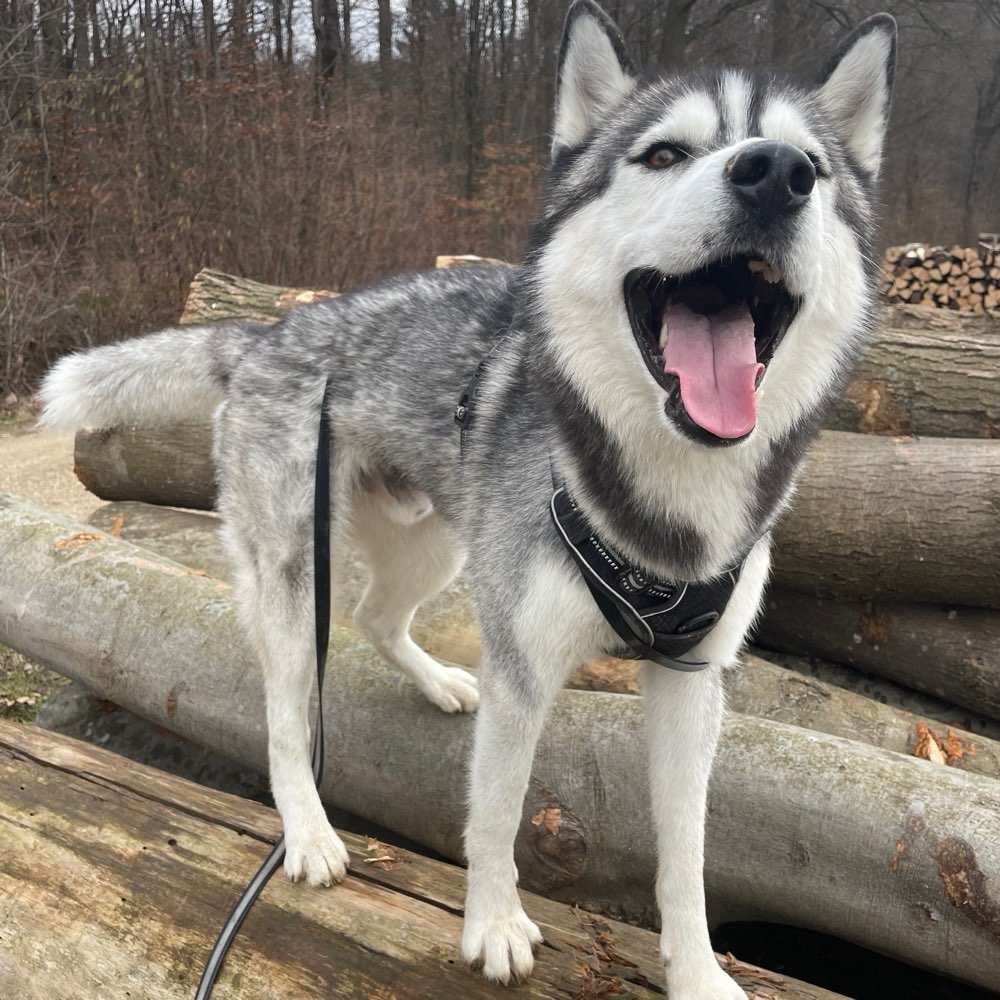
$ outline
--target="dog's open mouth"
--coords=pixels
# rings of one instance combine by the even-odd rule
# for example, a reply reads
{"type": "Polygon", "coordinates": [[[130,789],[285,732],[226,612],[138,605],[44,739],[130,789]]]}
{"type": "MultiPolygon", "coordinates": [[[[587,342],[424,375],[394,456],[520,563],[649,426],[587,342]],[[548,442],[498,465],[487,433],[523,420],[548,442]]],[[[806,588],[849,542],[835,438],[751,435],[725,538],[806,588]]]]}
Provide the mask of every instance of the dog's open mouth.
{"type": "Polygon", "coordinates": [[[625,303],[635,339],[654,378],[667,394],[665,410],[683,432],[706,444],[733,444],[748,436],[756,424],[756,390],[777,347],[797,313],[801,300],[788,292],[780,269],[763,259],[741,255],[681,276],[670,276],[653,269],[637,269],[627,274],[624,284],[625,303]]]}

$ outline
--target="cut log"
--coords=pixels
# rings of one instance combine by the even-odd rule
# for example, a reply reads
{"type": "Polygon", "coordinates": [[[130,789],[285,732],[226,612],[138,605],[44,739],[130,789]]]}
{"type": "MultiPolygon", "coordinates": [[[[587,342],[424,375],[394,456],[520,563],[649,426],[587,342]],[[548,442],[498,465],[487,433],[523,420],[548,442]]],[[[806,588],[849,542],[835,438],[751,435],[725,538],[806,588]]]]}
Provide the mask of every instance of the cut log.
{"type": "Polygon", "coordinates": [[[974,710],[959,706],[927,692],[922,692],[889,679],[842,663],[750,645],[748,651],[784,668],[888,706],[899,711],[933,720],[932,727],[936,732],[951,729],[961,732],[974,741],[979,738],[1000,742],[1000,721],[974,710]]]}
{"type": "MultiPolygon", "coordinates": [[[[982,736],[970,740],[976,749],[969,753],[970,735],[949,737],[950,727],[933,718],[904,711],[747,654],[741,669],[727,673],[728,705],[735,712],[759,716],[860,741],[905,754],[916,750],[924,732],[951,746],[950,765],[1000,778],[1000,744],[982,736]]],[[[92,514],[88,523],[158,554],[231,583],[231,570],[217,534],[219,523],[216,517],[131,502],[109,504],[92,514]]],[[[478,663],[479,641],[473,613],[465,588],[459,584],[434,597],[419,609],[411,631],[418,642],[437,656],[465,666],[478,663]]],[[[347,552],[338,554],[334,601],[338,623],[352,628],[350,613],[362,594],[367,575],[347,552]]],[[[616,660],[618,688],[607,686],[608,666],[598,663],[579,681],[575,675],[569,685],[620,691],[623,678],[634,679],[637,665],[616,660]]],[[[638,690],[634,682],[627,685],[627,690],[638,690]]]]}
{"type": "Polygon", "coordinates": [[[180,424],[153,428],[122,427],[110,429],[81,429],[75,437],[74,471],[85,487],[100,498],[107,500],[136,500],[165,505],[207,510],[214,507],[216,491],[211,453],[211,428],[203,424],[180,424]]]}
{"type": "Polygon", "coordinates": [[[775,586],[768,591],[764,613],[756,630],[757,642],[767,648],[843,663],[933,695],[995,719],[1000,719],[1000,613],[990,610],[900,603],[821,599],[790,588],[775,586]]]}
{"type": "MultiPolygon", "coordinates": [[[[829,431],[821,436],[807,463],[791,513],[778,522],[773,576],[778,583],[821,595],[853,595],[1000,608],[1000,446],[991,441],[948,439],[899,440],[829,431]]],[[[191,425],[177,428],[129,428],[78,432],[75,460],[77,474],[86,487],[104,500],[138,499],[153,503],[209,509],[215,499],[209,427],[191,425]]]]}
{"type": "Polygon", "coordinates": [[[900,753],[935,759],[961,769],[1000,779],[1000,742],[956,732],[930,718],[903,712],[866,697],[790,670],[751,654],[744,654],[740,668],[727,673],[727,704],[732,711],[815,730],[900,753]]]}
{"type": "Polygon", "coordinates": [[[821,596],[850,596],[1000,608],[1000,446],[996,442],[965,439],[899,439],[825,431],[811,451],[790,514],[779,521],[775,531],[773,578],[777,584],[821,596]]]}
{"type": "MultiPolygon", "coordinates": [[[[5,901],[4,939],[20,945],[4,948],[0,970],[0,996],[22,1000],[60,1000],[133,996],[151,1000],[188,999],[227,910],[281,830],[276,812],[261,805],[211,790],[64,737],[0,720],[0,839],[0,879],[5,901]]],[[[362,996],[507,998],[510,989],[485,982],[457,962],[464,875],[459,869],[398,848],[342,832],[353,862],[346,883],[328,893],[290,884],[279,873],[256,903],[236,938],[213,996],[272,1000],[362,996]]],[[[517,994],[533,1000],[577,1000],[581,997],[618,996],[647,1000],[663,993],[656,934],[525,894],[525,905],[542,928],[547,943],[529,983],[519,985],[517,994]]],[[[766,985],[769,996],[786,1000],[838,1000],[828,991],[727,958],[719,959],[748,991],[766,985]]]]}
{"type": "MultiPolygon", "coordinates": [[[[1000,987],[1000,939],[993,890],[1000,880],[1000,781],[774,722],[734,715],[727,718],[710,795],[706,860],[707,887],[713,921],[759,920],[789,923],[831,934],[986,988],[1000,987]]],[[[0,504],[0,641],[77,678],[111,700],[259,769],[265,760],[262,683],[237,627],[229,588],[128,544],[8,496],[0,504]]],[[[515,853],[523,884],[565,901],[579,900],[647,922],[652,921],[653,846],[645,788],[640,698],[563,691],[540,741],[515,853]],[[558,825],[531,821],[547,809],[558,825]]],[[[443,716],[351,634],[334,628],[326,707],[330,729],[322,794],[327,800],[451,857],[460,855],[471,719],[443,716]]]]}
{"type": "Polygon", "coordinates": [[[202,269],[192,281],[180,323],[187,325],[233,319],[251,320],[268,323],[273,322],[296,307],[336,296],[337,292],[273,286],[210,269],[202,269]]]}
{"type": "Polygon", "coordinates": [[[949,307],[981,313],[987,308],[985,296],[987,288],[974,288],[975,282],[994,278],[995,253],[988,247],[965,248],[953,247],[949,250],[940,247],[913,244],[903,247],[890,248],[886,251],[882,271],[884,292],[890,301],[914,301],[922,297],[931,284],[943,280],[949,293],[946,300],[949,307]]]}
{"type": "MultiPolygon", "coordinates": [[[[105,505],[90,516],[88,523],[105,532],[153,551],[200,573],[231,583],[232,569],[218,533],[221,521],[212,514],[183,511],[137,502],[123,501],[105,505]]],[[[411,626],[411,635],[423,648],[436,657],[467,666],[477,665],[480,658],[480,641],[467,585],[461,577],[444,590],[420,605],[411,626]]],[[[338,550],[334,557],[335,575],[332,596],[335,619],[340,625],[351,626],[353,613],[367,585],[368,572],[351,550],[338,550]]]]}
{"type": "Polygon", "coordinates": [[[898,306],[884,311],[884,323],[860,360],[844,397],[826,421],[827,428],[888,435],[1000,438],[1000,340],[1000,318],[959,317],[930,307],[898,306]]]}
{"type": "MultiPolygon", "coordinates": [[[[925,307],[897,306],[885,309],[884,322],[860,362],[845,398],[828,420],[829,428],[891,435],[904,434],[963,437],[1000,437],[1000,381],[994,376],[1000,365],[1000,322],[995,318],[958,317],[925,307]]],[[[296,306],[336,295],[332,292],[273,287],[205,268],[193,278],[181,323],[190,324],[237,318],[272,322],[296,306]]],[[[465,256],[440,256],[437,267],[471,263],[503,264],[497,260],[465,256]]],[[[909,279],[901,278],[896,294],[910,293],[909,279]]]]}

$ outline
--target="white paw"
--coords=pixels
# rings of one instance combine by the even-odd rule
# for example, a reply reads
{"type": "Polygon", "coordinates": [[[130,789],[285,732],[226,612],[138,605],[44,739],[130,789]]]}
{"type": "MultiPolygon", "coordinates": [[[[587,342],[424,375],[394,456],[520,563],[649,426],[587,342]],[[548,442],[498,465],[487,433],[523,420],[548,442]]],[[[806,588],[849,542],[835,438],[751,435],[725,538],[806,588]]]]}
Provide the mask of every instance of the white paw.
{"type": "Polygon", "coordinates": [[[667,992],[670,1000],[747,1000],[747,994],[733,979],[720,968],[713,958],[712,964],[696,970],[689,970],[683,975],[680,970],[667,968],[667,992]]]}
{"type": "Polygon", "coordinates": [[[288,877],[293,881],[305,880],[310,886],[326,886],[343,881],[349,862],[349,855],[341,840],[325,818],[321,817],[293,828],[286,828],[286,846],[284,869],[288,877]]]}
{"type": "Polygon", "coordinates": [[[478,683],[474,676],[461,668],[436,665],[438,669],[417,681],[422,691],[428,699],[446,713],[471,712],[477,710],[479,703],[478,683]]]}
{"type": "Polygon", "coordinates": [[[538,927],[532,922],[518,905],[513,912],[503,917],[485,920],[466,917],[462,940],[462,954],[465,961],[472,967],[480,970],[485,978],[506,984],[512,981],[527,978],[533,967],[535,946],[541,944],[543,937],[538,927]]]}

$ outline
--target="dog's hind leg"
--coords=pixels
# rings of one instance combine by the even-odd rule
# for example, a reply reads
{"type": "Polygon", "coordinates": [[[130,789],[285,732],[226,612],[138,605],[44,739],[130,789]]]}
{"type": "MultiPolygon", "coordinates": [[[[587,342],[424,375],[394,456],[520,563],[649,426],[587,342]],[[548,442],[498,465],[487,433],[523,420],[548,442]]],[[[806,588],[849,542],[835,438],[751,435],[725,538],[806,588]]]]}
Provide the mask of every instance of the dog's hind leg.
{"type": "Polygon", "coordinates": [[[732,663],[756,612],[766,576],[768,560],[767,541],[762,541],[750,556],[726,612],[714,631],[687,658],[706,660],[712,665],[697,673],[687,673],[652,664],[645,665],[642,680],[647,727],[652,806],[657,836],[658,864],[656,895],[662,918],[661,951],[670,1000],[747,1000],[744,991],[721,969],[713,953],[706,920],[703,871],[704,859],[704,833],[709,775],[723,716],[722,667],[732,663]]]}
{"type": "Polygon", "coordinates": [[[355,622],[381,654],[411,678],[427,699],[447,713],[475,710],[479,702],[476,679],[463,669],[441,665],[414,642],[408,631],[417,606],[444,587],[459,572],[464,557],[455,550],[445,535],[439,515],[426,506],[421,508],[415,495],[388,500],[383,491],[363,491],[354,497],[351,531],[371,574],[367,589],[354,614],[355,622]]]}
{"type": "MultiPolygon", "coordinates": [[[[240,617],[262,665],[266,698],[270,779],[275,802],[282,819],[285,836],[285,871],[292,880],[304,879],[311,885],[328,885],[343,879],[349,859],[346,849],[330,825],[315,786],[311,762],[309,705],[316,675],[315,622],[313,584],[313,483],[316,439],[296,435],[271,419],[265,427],[252,426],[257,414],[243,410],[224,427],[226,447],[216,449],[220,485],[219,508],[223,518],[223,536],[233,564],[240,617]]],[[[345,486],[338,483],[335,466],[331,486],[334,494],[331,516],[334,526],[343,518],[345,486]]]]}

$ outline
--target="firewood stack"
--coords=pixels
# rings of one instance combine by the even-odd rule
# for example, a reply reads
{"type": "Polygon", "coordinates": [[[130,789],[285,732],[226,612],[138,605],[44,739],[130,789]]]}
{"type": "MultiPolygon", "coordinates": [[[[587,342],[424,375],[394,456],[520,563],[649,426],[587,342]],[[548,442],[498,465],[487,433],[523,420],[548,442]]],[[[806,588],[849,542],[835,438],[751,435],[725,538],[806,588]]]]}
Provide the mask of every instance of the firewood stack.
{"type": "Polygon", "coordinates": [[[956,245],[949,248],[916,243],[888,248],[885,253],[883,290],[889,301],[977,313],[995,311],[1000,312],[1000,252],[985,247],[971,248],[956,245]]]}

